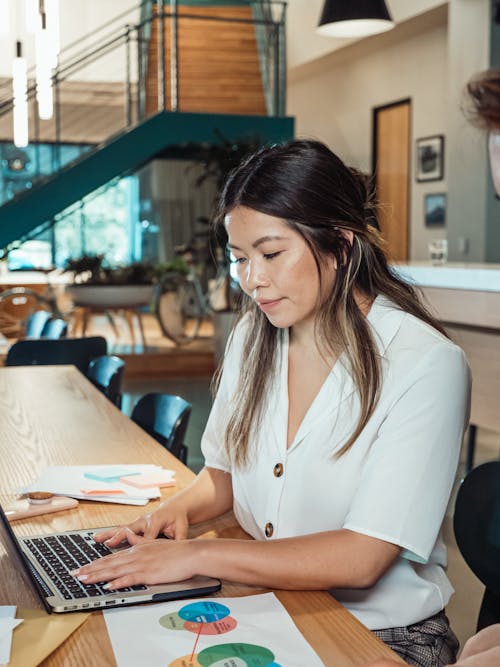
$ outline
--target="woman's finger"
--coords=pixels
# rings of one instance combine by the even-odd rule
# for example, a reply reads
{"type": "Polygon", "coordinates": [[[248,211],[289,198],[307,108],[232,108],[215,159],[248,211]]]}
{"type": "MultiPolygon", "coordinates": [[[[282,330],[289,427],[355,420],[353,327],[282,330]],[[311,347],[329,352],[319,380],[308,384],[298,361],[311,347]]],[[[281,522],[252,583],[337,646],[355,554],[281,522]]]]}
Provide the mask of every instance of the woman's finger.
{"type": "Polygon", "coordinates": [[[183,540],[187,539],[189,525],[187,520],[181,520],[179,519],[175,522],[174,527],[173,536],[175,540],[183,540]]]}
{"type": "Polygon", "coordinates": [[[161,529],[160,523],[156,515],[152,514],[147,514],[143,517],[144,521],[143,533],[145,538],[153,539],[157,537],[161,529]]]}
{"type": "Polygon", "coordinates": [[[133,586],[142,583],[137,576],[125,575],[109,581],[102,587],[107,590],[112,591],[133,586]]]}

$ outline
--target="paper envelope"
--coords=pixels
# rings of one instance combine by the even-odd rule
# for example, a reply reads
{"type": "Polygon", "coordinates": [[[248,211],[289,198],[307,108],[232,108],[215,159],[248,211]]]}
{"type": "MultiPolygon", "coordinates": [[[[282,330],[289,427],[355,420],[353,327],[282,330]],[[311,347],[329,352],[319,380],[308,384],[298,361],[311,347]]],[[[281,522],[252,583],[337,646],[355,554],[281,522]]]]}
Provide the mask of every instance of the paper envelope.
{"type": "Polygon", "coordinates": [[[43,610],[27,609],[18,609],[16,616],[25,621],[14,630],[11,652],[11,657],[8,667],[36,667],[59,646],[82,624],[89,618],[89,614],[82,613],[60,614],[49,614],[43,610]]]}

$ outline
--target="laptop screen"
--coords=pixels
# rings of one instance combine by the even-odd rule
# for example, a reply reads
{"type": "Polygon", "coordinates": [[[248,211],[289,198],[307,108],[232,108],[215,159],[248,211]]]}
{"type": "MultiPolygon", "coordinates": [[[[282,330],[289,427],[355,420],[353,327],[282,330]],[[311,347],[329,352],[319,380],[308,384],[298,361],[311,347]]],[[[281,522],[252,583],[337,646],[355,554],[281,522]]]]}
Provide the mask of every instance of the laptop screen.
{"type": "Polygon", "coordinates": [[[17,566],[16,571],[21,570],[25,576],[25,580],[30,583],[33,588],[34,584],[40,598],[49,611],[50,609],[45,600],[45,596],[42,591],[35,575],[24,556],[18,542],[13,530],[1,504],[0,505],[0,532],[1,540],[5,546],[8,556],[17,566]]]}

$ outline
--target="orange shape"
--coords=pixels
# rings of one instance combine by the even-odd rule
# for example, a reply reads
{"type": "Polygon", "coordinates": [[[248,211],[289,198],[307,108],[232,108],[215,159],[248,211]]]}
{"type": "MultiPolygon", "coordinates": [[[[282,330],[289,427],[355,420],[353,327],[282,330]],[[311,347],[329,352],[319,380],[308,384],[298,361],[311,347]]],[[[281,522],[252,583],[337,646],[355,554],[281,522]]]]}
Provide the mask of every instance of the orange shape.
{"type": "Polygon", "coordinates": [[[190,655],[186,655],[173,661],[173,662],[169,663],[168,667],[202,667],[198,661],[196,655],[193,656],[192,661],[190,655]]]}
{"type": "Polygon", "coordinates": [[[187,621],[184,625],[184,629],[192,632],[196,634],[209,635],[218,635],[227,633],[235,629],[237,625],[237,620],[229,616],[228,616],[223,619],[210,623],[203,623],[200,633],[200,625],[199,623],[187,621]]]}

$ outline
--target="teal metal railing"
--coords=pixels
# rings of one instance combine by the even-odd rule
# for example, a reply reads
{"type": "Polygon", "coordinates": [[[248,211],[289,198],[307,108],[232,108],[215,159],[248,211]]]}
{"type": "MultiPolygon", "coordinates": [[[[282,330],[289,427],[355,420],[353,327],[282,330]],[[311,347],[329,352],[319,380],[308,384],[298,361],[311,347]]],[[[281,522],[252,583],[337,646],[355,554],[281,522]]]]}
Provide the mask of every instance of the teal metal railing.
{"type": "MultiPolygon", "coordinates": [[[[165,18],[170,18],[172,56],[168,72],[162,57],[158,71],[158,110],[178,111],[179,62],[175,59],[177,18],[189,19],[194,18],[183,11],[183,3],[165,0],[156,3],[146,0],[105,24],[96,32],[66,47],[61,53],[60,63],[53,76],[54,94],[54,118],[50,121],[38,121],[36,109],[34,71],[29,71],[30,143],[26,148],[17,149],[7,142],[0,142],[0,180],[9,181],[9,187],[0,186],[0,248],[36,237],[50,229],[68,213],[58,213],[68,204],[67,190],[77,193],[71,203],[105,183],[103,174],[109,179],[125,173],[118,168],[115,147],[124,143],[135,128],[141,131],[146,117],[146,76],[148,65],[148,50],[153,20],[159,20],[162,53],[166,37],[165,18]],[[50,196],[44,202],[41,192],[45,185],[50,196]],[[84,174],[87,163],[91,172],[84,184],[84,174]],[[94,103],[99,113],[88,113],[94,103]],[[61,209],[54,206],[54,200],[61,201],[61,209]],[[87,144],[90,133],[95,143],[87,144]],[[50,147],[50,159],[43,158],[50,147]],[[81,103],[85,103],[85,110],[78,109],[81,103]]],[[[196,13],[196,20],[252,23],[255,27],[268,116],[279,119],[285,114],[285,3],[271,1],[243,3],[234,0],[234,4],[252,4],[254,19],[222,18],[196,13]]],[[[242,128],[260,128],[264,140],[290,136],[291,123],[279,127],[260,122],[268,119],[237,116],[217,117],[213,115],[201,123],[186,113],[185,127],[169,118],[159,119],[158,131],[164,143],[174,135],[183,137],[183,141],[210,141],[215,127],[228,136],[237,137],[242,128]]],[[[137,153],[137,159],[130,161],[130,168],[137,168],[143,159],[152,159],[152,143],[160,145],[149,132],[147,145],[131,136],[126,153],[137,153]]],[[[4,127],[12,122],[13,104],[8,95],[9,86],[0,86],[0,120],[4,127]]]]}
{"type": "MultiPolygon", "coordinates": [[[[178,111],[179,83],[178,61],[175,56],[177,40],[177,19],[242,23],[252,22],[255,26],[267,112],[271,116],[283,116],[285,112],[286,77],[285,72],[285,3],[267,0],[248,3],[254,8],[254,18],[249,21],[241,18],[219,17],[197,13],[196,18],[183,12],[183,4],[205,4],[194,0],[184,3],[171,0],[146,0],[107,22],[97,31],[67,46],[61,53],[60,63],[53,75],[54,101],[54,115],[52,121],[39,121],[36,108],[34,69],[29,71],[28,103],[30,110],[30,145],[25,149],[17,149],[4,143],[0,144],[0,158],[8,171],[10,164],[20,165],[30,163],[31,167],[26,176],[26,190],[44,181],[68,165],[62,154],[64,145],[82,145],[88,143],[89,125],[95,144],[99,145],[118,133],[135,126],[145,119],[146,81],[148,62],[148,49],[152,22],[159,19],[161,49],[166,41],[164,18],[170,18],[172,54],[170,70],[165,70],[165,59],[161,57],[158,72],[158,110],[178,111]],[[52,146],[53,159],[50,170],[41,169],[40,147],[44,143],[52,146]],[[88,112],[89,102],[99,107],[99,127],[94,126],[88,112]],[[136,22],[122,24],[124,20],[135,18],[136,22]],[[171,94],[167,100],[167,82],[171,94]],[[78,108],[80,104],[85,104],[85,111],[78,108]]],[[[13,100],[7,96],[11,84],[0,85],[0,120],[3,126],[13,126],[13,100]]],[[[22,196],[22,188],[4,188],[0,186],[0,205],[7,199],[22,196]]],[[[22,174],[17,172],[14,177],[19,186],[22,174]]],[[[211,0],[210,4],[215,5],[223,0],[211,0]]],[[[73,161],[78,161],[83,156],[77,155],[73,161]]],[[[233,0],[232,4],[246,4],[233,0]]]]}

